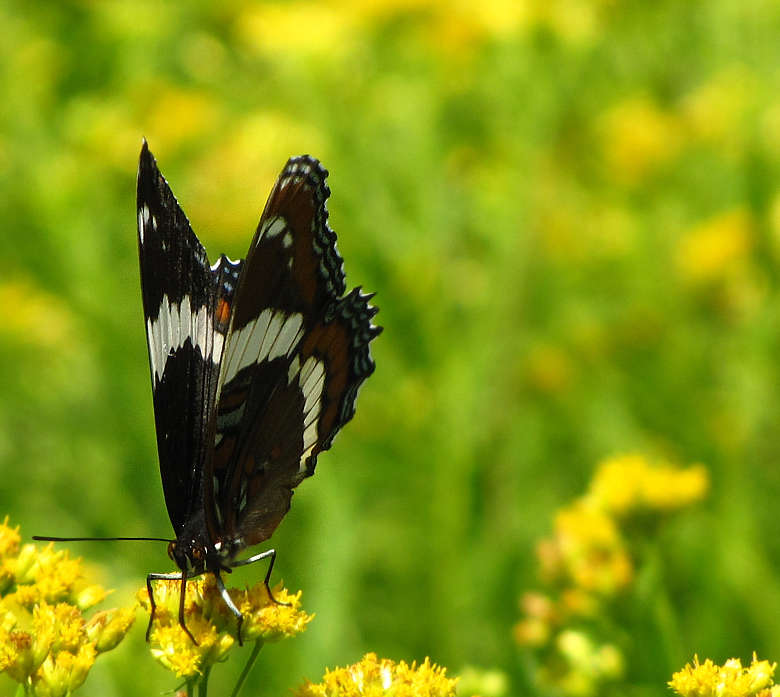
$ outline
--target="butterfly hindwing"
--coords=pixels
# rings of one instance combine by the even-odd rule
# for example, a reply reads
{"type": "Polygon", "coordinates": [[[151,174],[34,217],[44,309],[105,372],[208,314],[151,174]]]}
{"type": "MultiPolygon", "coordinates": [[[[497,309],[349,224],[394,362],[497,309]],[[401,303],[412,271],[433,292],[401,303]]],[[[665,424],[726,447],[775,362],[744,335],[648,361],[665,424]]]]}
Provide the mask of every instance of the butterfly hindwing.
{"type": "Polygon", "coordinates": [[[223,529],[228,537],[241,538],[247,546],[268,538],[289,508],[293,488],[312,471],[316,453],[328,447],[338,428],[351,417],[357,386],[374,367],[368,352],[368,342],[378,332],[369,322],[374,312],[357,290],[342,299],[345,283],[341,257],[336,248],[336,236],[328,225],[326,172],[316,159],[305,156],[289,160],[272,191],[255,234],[234,299],[234,312],[226,342],[216,405],[214,461],[204,489],[215,507],[206,513],[211,526],[223,529]],[[354,370],[341,366],[359,355],[360,367],[354,370]]]}
{"type": "Polygon", "coordinates": [[[250,546],[269,537],[289,507],[293,489],[305,478],[313,474],[318,453],[329,448],[336,434],[354,415],[358,388],[376,368],[369,352],[369,342],[382,331],[370,322],[377,310],[368,303],[370,297],[356,288],[333,305],[307,333],[288,363],[286,380],[276,389],[264,421],[271,429],[259,428],[252,434],[256,451],[264,455],[253,469],[235,470],[230,485],[231,495],[238,500],[236,535],[250,546]]]}
{"type": "Polygon", "coordinates": [[[195,235],[145,142],[140,157],[137,186],[138,236],[143,304],[148,344],[159,459],[166,504],[172,524],[178,535],[195,506],[200,506],[200,482],[204,463],[211,446],[206,434],[210,417],[213,411],[218,373],[229,312],[223,309],[224,321],[221,325],[215,311],[219,305],[229,305],[241,267],[223,258],[211,269],[205,250],[195,235]]]}

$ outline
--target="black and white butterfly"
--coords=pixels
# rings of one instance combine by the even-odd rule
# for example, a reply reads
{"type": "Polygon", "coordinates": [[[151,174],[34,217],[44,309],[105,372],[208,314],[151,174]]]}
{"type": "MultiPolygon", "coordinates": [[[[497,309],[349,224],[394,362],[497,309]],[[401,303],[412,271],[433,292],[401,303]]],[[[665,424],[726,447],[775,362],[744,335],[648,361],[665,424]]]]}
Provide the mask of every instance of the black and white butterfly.
{"type": "Polygon", "coordinates": [[[328,449],[339,429],[353,417],[358,387],[375,369],[368,345],[382,330],[370,321],[377,311],[358,287],[345,295],[345,276],[334,233],[328,225],[326,171],[317,160],[306,155],[289,159],[271,191],[245,260],[234,262],[223,255],[212,265],[144,141],[141,153],[137,184],[138,245],[160,469],[166,505],[176,538],[169,546],[169,554],[181,571],[175,574],[148,574],[147,583],[154,619],[153,580],[181,579],[179,623],[195,641],[184,622],[184,590],[188,579],[206,572],[214,574],[222,598],[237,618],[239,641],[242,617],[223,584],[220,573],[270,556],[266,587],[276,554],[272,549],[238,561],[239,552],[268,539],[289,509],[294,488],[314,472],[318,453],[328,449]]]}

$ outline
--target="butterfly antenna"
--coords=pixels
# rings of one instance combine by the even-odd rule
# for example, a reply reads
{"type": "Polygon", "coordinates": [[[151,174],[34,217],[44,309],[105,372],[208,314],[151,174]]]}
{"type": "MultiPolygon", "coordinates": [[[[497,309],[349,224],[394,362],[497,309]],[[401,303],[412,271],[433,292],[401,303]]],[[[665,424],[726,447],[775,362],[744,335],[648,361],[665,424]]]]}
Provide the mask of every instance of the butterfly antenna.
{"type": "Polygon", "coordinates": [[[143,541],[170,542],[176,541],[168,538],[144,537],[63,537],[41,536],[33,536],[32,539],[36,541],[70,542],[81,541],[143,541]]]}

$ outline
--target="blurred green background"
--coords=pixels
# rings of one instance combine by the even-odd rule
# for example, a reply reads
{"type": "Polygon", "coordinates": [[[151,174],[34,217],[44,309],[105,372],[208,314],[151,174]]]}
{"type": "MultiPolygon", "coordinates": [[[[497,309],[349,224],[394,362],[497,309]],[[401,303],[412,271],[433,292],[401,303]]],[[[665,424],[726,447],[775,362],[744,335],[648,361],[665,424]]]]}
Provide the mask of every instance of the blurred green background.
{"type": "MultiPolygon", "coordinates": [[[[330,169],[331,215],[350,284],[376,292],[384,334],[373,344],[377,370],[361,392],[357,415],[296,494],[293,509],[272,540],[279,553],[275,572],[317,617],[302,638],[266,647],[254,672],[254,695],[277,695],[332,666],[353,662],[369,649],[396,660],[430,657],[456,671],[468,664],[500,668],[510,675],[513,694],[530,693],[528,668],[511,637],[520,592],[536,584],[535,542],[550,531],[555,511],[583,491],[597,460],[617,452],[639,451],[708,466],[714,487],[706,504],[680,516],[661,534],[676,642],[660,642],[648,625],[623,627],[642,653],[625,679],[643,694],[664,695],[670,674],[694,655],[780,658],[780,539],[776,527],[780,485],[780,288],[780,4],[770,1],[449,0],[342,0],[334,2],[0,2],[0,508],[25,534],[170,535],[157,466],[136,246],[135,169],[143,135],[210,255],[243,256],[275,176],[289,155],[310,152],[330,169]]],[[[176,682],[146,654],[142,617],[125,645],[97,662],[83,693],[117,695],[158,694],[176,682]]],[[[171,570],[163,544],[70,545],[90,561],[118,604],[127,603],[147,572],[171,570]]],[[[241,662],[234,657],[211,684],[229,685],[241,662]]],[[[264,571],[249,567],[232,581],[255,582],[264,571]]]]}

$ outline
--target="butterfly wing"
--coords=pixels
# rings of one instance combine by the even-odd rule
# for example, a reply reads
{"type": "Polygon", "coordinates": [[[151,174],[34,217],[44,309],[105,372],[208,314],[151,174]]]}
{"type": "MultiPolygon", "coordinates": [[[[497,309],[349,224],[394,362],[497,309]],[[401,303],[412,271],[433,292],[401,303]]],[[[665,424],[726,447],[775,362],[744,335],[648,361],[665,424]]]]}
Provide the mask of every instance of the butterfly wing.
{"type": "Polygon", "coordinates": [[[201,473],[211,445],[207,432],[214,406],[219,368],[233,291],[240,271],[240,263],[232,263],[225,256],[211,269],[205,250],[195,235],[144,141],[140,158],[137,184],[138,236],[143,305],[146,327],[160,468],[167,509],[177,537],[191,512],[200,504],[201,473]]]}
{"type": "Polygon", "coordinates": [[[370,323],[376,310],[368,305],[368,298],[356,289],[344,298],[345,280],[334,232],[328,227],[326,170],[315,159],[305,156],[289,160],[273,188],[254,237],[236,291],[219,381],[214,430],[214,456],[204,482],[207,521],[210,529],[246,547],[268,538],[289,508],[293,488],[313,472],[317,454],[329,447],[337,431],[353,416],[357,387],[375,368],[367,344],[381,331],[370,323]]]}

